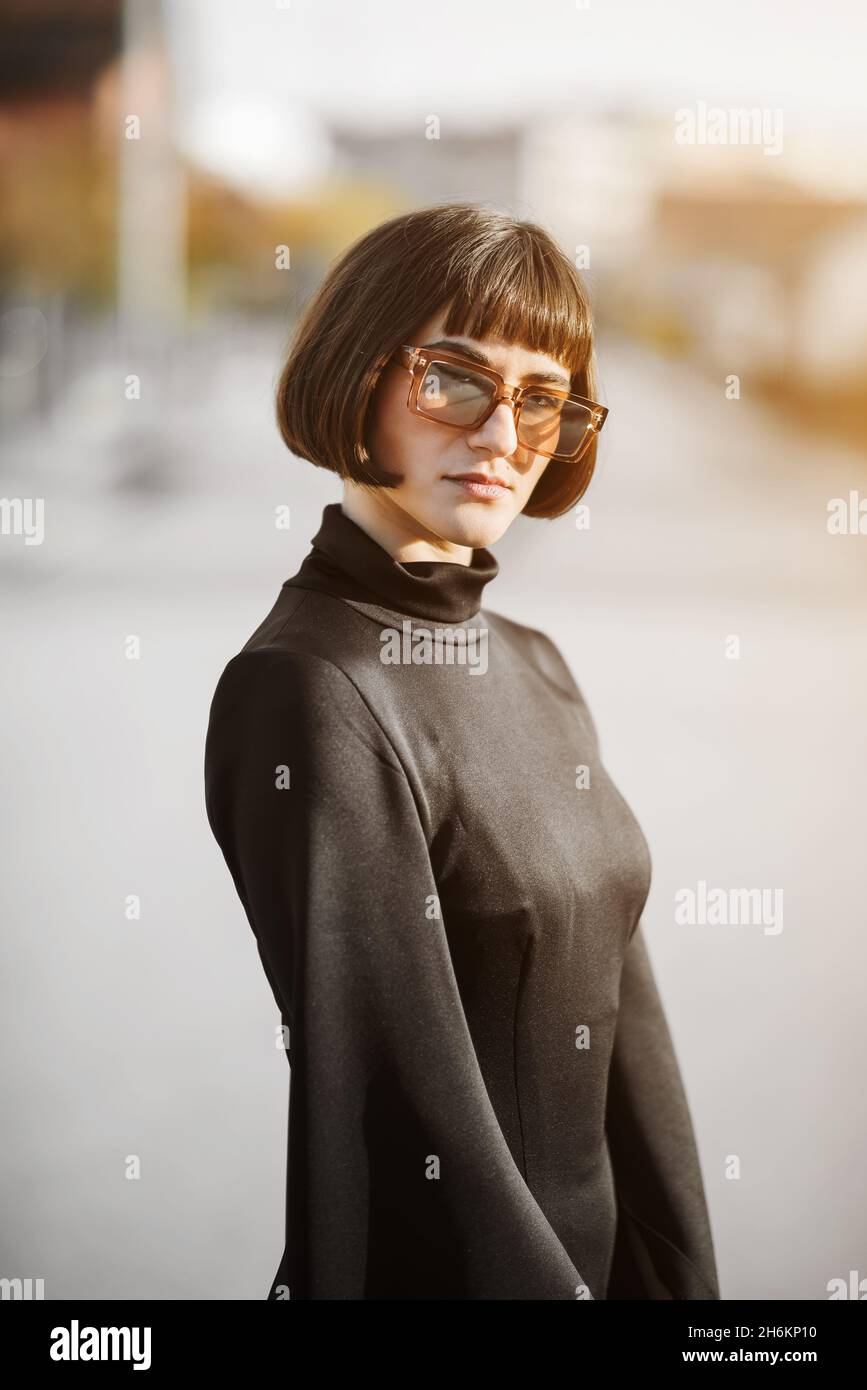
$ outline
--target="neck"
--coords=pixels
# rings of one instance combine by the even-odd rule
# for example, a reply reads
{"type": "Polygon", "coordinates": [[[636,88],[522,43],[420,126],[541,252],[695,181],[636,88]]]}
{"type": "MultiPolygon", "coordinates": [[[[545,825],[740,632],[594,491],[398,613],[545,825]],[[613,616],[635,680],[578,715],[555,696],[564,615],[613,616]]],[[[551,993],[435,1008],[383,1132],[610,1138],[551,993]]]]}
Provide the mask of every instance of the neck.
{"type": "Polygon", "coordinates": [[[316,590],[344,600],[373,621],[382,622],[385,613],[452,623],[471,621],[480,613],[484,588],[500,571],[494,554],[486,548],[473,548],[468,566],[445,559],[400,560],[394,556],[335,502],[325,505],[320,526],[298,572],[285,581],[284,587],[316,590]]]}
{"type": "Polygon", "coordinates": [[[341,510],[395,559],[401,562],[440,561],[470,565],[473,557],[472,548],[447,541],[426,529],[420,522],[397,503],[387,488],[377,488],[375,496],[358,484],[345,482],[341,510]]]}

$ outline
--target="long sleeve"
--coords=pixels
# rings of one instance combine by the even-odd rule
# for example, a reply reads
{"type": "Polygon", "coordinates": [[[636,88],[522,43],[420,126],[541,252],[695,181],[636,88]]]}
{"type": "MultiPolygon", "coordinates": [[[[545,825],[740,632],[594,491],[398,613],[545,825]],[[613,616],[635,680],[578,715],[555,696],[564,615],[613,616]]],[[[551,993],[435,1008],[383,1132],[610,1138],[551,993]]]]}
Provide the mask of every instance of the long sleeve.
{"type": "Polygon", "coordinates": [[[606,1126],[617,1190],[619,1214],[618,1233],[607,1297],[613,1299],[720,1299],[712,1239],[696,1143],[678,1063],[651,966],[642,926],[639,922],[625,954],[617,1025],[609,1079],[606,1126]]]}
{"type": "MultiPolygon", "coordinates": [[[[212,701],[205,762],[207,814],[240,896],[289,1037],[291,1080],[286,1254],[280,1268],[292,1298],[421,1298],[572,1299],[592,1296],[523,1179],[500,1130],[474,1052],[437,903],[423,793],[413,785],[384,730],[349,676],[326,659],[272,646],[240,652],[224,670],[212,701]]],[[[629,1033],[621,1046],[627,1059],[634,1044],[629,1033]]]]}

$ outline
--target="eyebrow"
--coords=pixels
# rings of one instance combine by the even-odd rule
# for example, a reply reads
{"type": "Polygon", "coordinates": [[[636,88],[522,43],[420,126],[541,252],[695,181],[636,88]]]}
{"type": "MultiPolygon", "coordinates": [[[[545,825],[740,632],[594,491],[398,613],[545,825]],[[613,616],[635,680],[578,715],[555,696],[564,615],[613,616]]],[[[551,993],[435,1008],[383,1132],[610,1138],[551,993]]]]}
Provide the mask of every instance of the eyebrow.
{"type": "MultiPolygon", "coordinates": [[[[493,370],[498,370],[492,361],[482,352],[463,343],[448,339],[441,339],[422,345],[427,348],[454,352],[493,370]]],[[[571,390],[571,380],[563,374],[549,371],[526,374],[523,379],[524,384],[548,384],[558,386],[567,391],[571,390]]]]}

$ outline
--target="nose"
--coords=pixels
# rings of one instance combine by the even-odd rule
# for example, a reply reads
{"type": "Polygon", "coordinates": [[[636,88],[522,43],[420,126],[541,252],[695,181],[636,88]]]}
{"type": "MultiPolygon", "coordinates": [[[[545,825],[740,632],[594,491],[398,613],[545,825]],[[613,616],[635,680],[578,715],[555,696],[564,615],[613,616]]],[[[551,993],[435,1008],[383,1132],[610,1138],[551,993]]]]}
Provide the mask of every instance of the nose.
{"type": "Polygon", "coordinates": [[[516,451],[518,444],[513,407],[507,402],[500,402],[486,421],[471,434],[468,441],[474,447],[488,449],[491,453],[507,458],[516,451]]]}

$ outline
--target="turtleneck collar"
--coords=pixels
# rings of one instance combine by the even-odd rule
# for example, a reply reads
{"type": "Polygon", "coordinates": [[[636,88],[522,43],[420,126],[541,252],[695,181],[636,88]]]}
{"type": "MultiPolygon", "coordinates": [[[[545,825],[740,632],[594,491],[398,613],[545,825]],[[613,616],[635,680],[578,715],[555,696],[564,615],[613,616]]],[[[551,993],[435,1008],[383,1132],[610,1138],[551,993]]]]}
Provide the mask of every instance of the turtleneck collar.
{"type": "Polygon", "coordinates": [[[474,549],[470,566],[455,562],[426,560],[410,562],[398,561],[344,513],[339,502],[324,506],[321,525],[312,542],[313,547],[303,561],[299,572],[282,585],[322,591],[352,601],[376,605],[410,616],[446,622],[462,622],[472,619],[480,610],[484,586],[497,575],[500,566],[492,552],[485,548],[474,549]]]}

